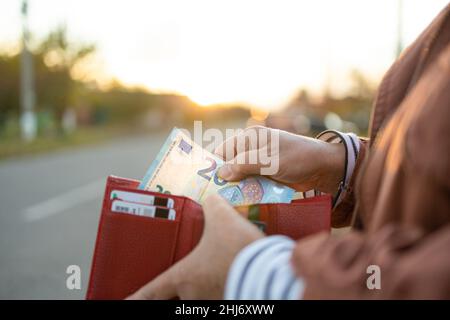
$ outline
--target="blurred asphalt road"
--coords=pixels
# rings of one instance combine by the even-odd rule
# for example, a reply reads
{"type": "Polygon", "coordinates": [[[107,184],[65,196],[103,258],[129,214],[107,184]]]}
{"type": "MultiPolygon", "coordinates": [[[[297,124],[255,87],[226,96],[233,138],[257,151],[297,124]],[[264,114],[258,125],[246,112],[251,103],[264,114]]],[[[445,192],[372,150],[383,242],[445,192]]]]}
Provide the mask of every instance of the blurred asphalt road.
{"type": "Polygon", "coordinates": [[[0,162],[0,299],[84,299],[89,275],[91,259],[95,240],[105,179],[111,174],[132,178],[141,179],[169,132],[159,134],[117,140],[106,144],[61,151],[49,154],[0,162]],[[82,290],[67,290],[66,285],[66,268],[70,265],[80,265],[82,275],[82,290]]]}

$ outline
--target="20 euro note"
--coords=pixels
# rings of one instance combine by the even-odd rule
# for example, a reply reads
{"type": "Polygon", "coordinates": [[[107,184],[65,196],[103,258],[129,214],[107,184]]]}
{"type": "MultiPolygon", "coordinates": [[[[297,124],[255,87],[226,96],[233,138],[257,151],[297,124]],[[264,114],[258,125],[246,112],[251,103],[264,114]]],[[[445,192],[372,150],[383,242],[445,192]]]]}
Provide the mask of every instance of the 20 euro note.
{"type": "Polygon", "coordinates": [[[196,144],[179,129],[174,128],[156,157],[150,166],[139,187],[141,189],[186,196],[202,204],[208,195],[218,193],[234,206],[261,203],[290,203],[294,194],[294,190],[282,184],[261,176],[253,176],[237,182],[229,182],[220,178],[217,174],[218,169],[224,163],[222,159],[196,144]]]}

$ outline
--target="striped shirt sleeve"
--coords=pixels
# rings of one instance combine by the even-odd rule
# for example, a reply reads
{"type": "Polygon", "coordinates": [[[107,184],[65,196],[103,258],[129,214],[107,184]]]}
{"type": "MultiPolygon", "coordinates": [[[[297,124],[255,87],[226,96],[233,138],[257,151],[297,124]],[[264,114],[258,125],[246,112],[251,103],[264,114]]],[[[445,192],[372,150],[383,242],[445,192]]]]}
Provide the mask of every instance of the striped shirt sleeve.
{"type": "Polygon", "coordinates": [[[271,300],[300,299],[304,288],[303,281],[295,276],[290,261],[295,242],[287,237],[278,235],[266,237],[255,242],[246,247],[238,254],[233,263],[228,274],[225,291],[225,299],[247,299],[251,300],[256,299],[271,300]]]}

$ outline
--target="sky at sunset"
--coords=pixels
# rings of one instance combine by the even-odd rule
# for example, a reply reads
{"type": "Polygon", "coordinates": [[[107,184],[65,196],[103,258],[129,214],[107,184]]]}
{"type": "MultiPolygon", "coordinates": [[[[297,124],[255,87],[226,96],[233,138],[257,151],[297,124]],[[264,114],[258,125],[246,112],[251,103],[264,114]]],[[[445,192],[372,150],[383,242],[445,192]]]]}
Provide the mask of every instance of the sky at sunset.
{"type": "MultiPolygon", "coordinates": [[[[114,76],[126,85],[138,85],[152,90],[185,94],[200,104],[241,102],[271,109],[281,106],[302,86],[319,93],[328,82],[333,93],[343,93],[349,87],[349,74],[352,69],[358,69],[377,81],[395,58],[398,11],[398,0],[367,1],[349,0],[336,1],[234,0],[219,1],[209,0],[114,0],[29,0],[29,24],[35,38],[41,38],[50,30],[61,24],[66,24],[71,40],[97,44],[97,54],[84,68],[100,81],[114,76]]],[[[443,0],[403,0],[403,40],[407,46],[448,2],[443,0]]],[[[0,5],[0,49],[17,48],[21,32],[20,0],[1,0],[0,5]]]]}

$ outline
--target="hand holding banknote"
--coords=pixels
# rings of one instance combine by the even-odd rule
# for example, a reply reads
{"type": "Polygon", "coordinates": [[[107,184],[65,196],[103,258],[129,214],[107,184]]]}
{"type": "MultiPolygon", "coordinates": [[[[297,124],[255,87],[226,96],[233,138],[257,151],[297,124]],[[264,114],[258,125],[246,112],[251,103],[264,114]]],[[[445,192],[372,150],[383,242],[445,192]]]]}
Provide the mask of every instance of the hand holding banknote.
{"type": "MultiPolygon", "coordinates": [[[[167,299],[177,296],[183,299],[213,298],[218,299],[223,298],[225,281],[231,264],[241,249],[264,236],[262,233],[219,197],[214,194],[207,198],[203,196],[210,191],[220,191],[220,186],[236,186],[225,179],[244,181],[250,177],[272,181],[259,175],[263,163],[250,164],[243,163],[235,158],[242,157],[246,158],[255,148],[249,146],[238,151],[236,147],[238,136],[229,139],[217,149],[215,154],[204,154],[205,157],[196,158],[199,163],[182,161],[197,147],[178,130],[174,130],[148,171],[141,184],[142,188],[187,195],[204,203],[205,226],[201,240],[192,252],[128,298],[135,299],[167,299]],[[168,162],[169,154],[174,154],[174,162],[168,162]],[[219,168],[225,165],[226,169],[218,175],[219,168]],[[208,184],[215,181],[218,186],[212,187],[208,184]],[[227,150],[231,150],[231,158],[227,156],[227,150]],[[209,164],[208,170],[205,170],[205,164],[209,164]],[[202,177],[207,174],[209,179],[202,177]]],[[[285,183],[299,183],[305,186],[317,187],[323,185],[325,189],[333,189],[335,182],[327,174],[340,177],[344,163],[341,147],[299,136],[292,135],[283,131],[279,131],[279,171],[270,177],[285,183]],[[332,174],[332,168],[337,171],[332,174]]],[[[269,147],[263,141],[259,141],[255,149],[269,147]]],[[[268,190],[285,185],[268,184],[268,190]]],[[[258,127],[252,130],[273,130],[258,127]]]]}
{"type": "Polygon", "coordinates": [[[249,159],[255,154],[264,154],[272,152],[269,158],[278,160],[279,171],[269,175],[272,179],[290,185],[295,185],[296,190],[303,191],[314,189],[331,194],[336,191],[341,180],[345,162],[345,150],[342,144],[333,144],[304,136],[294,134],[284,131],[258,126],[246,128],[242,133],[228,139],[215,150],[215,154],[226,162],[218,171],[219,177],[231,181],[238,181],[256,174],[265,174],[260,170],[268,165],[262,162],[250,163],[244,159],[249,159]],[[258,138],[257,143],[239,143],[245,140],[245,136],[258,138]],[[253,130],[259,134],[251,134],[253,130]],[[261,137],[269,137],[268,139],[261,139],[261,137]],[[276,136],[276,140],[269,138],[276,136]],[[277,146],[271,146],[274,142],[277,146]],[[276,135],[272,132],[276,130],[276,135]]]}
{"type": "Polygon", "coordinates": [[[264,177],[255,175],[246,178],[235,182],[231,182],[220,178],[217,173],[218,169],[223,165],[223,159],[209,152],[193,142],[189,137],[176,127],[171,133],[148,170],[139,187],[142,189],[178,195],[184,195],[202,204],[209,195],[216,194],[220,195],[233,205],[246,205],[260,203],[290,203],[294,193],[293,189],[264,177]]]}

